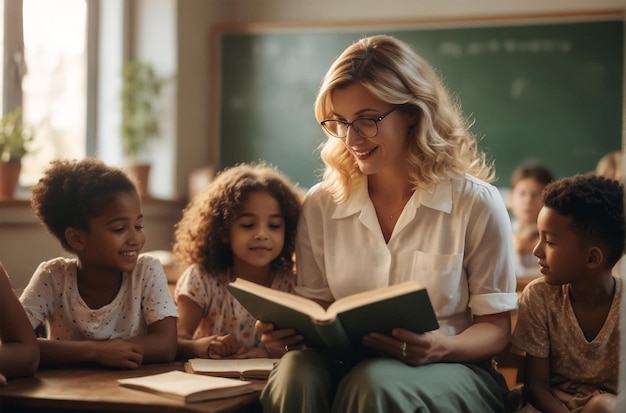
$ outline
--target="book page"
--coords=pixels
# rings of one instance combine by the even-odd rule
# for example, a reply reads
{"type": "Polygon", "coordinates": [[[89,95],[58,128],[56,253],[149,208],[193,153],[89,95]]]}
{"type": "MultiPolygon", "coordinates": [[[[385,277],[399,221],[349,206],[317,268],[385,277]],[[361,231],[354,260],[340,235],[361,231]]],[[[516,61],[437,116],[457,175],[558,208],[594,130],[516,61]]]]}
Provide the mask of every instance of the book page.
{"type": "Polygon", "coordinates": [[[212,376],[195,375],[176,370],[169,372],[133,378],[119,379],[118,382],[121,386],[132,388],[166,396],[174,396],[185,401],[225,397],[247,392],[251,386],[251,382],[212,376]],[[192,397],[201,393],[204,397],[192,397]]]}
{"type": "Polygon", "coordinates": [[[345,311],[363,306],[363,305],[384,300],[411,292],[421,290],[424,288],[420,284],[414,281],[407,281],[402,283],[359,293],[342,298],[332,303],[327,310],[328,317],[334,316],[345,311]]]}

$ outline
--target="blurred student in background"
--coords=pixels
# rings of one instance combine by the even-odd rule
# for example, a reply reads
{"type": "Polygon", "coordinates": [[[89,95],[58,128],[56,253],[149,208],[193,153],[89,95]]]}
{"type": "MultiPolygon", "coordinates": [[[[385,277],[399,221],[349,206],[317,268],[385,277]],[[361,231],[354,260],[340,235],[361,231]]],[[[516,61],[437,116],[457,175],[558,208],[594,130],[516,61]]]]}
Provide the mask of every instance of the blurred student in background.
{"type": "MultiPolygon", "coordinates": [[[[597,176],[601,176],[610,179],[616,180],[623,184],[622,161],[622,155],[621,151],[615,151],[605,154],[598,162],[594,174],[597,176]]],[[[615,265],[613,269],[613,274],[621,274],[622,262],[624,261],[622,257],[615,265]]]]}
{"type": "Polygon", "coordinates": [[[532,252],[539,239],[539,234],[537,230],[537,217],[543,205],[542,192],[545,187],[554,180],[553,175],[545,166],[528,164],[518,167],[511,176],[511,191],[509,201],[513,228],[514,246],[516,254],[516,276],[521,277],[540,275],[537,259],[532,252]]]}
{"type": "Polygon", "coordinates": [[[609,179],[613,179],[622,182],[622,156],[621,151],[614,151],[603,156],[599,161],[596,167],[595,171],[595,175],[604,177],[609,179]]]}

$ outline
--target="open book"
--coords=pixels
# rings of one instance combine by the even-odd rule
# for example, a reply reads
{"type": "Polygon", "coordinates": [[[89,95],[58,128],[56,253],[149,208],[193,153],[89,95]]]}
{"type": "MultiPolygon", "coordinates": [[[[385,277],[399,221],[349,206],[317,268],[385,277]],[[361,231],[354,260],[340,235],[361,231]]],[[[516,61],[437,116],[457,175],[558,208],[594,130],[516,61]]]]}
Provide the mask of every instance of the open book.
{"type": "Polygon", "coordinates": [[[186,402],[196,402],[214,399],[236,396],[254,391],[252,382],[220,377],[213,377],[191,374],[176,370],[169,372],[134,378],[118,379],[118,383],[122,386],[152,393],[186,402]]]}
{"type": "Polygon", "coordinates": [[[393,328],[402,328],[418,333],[439,329],[439,325],[426,289],[418,283],[411,281],[360,293],[337,300],[326,309],[311,299],[266,287],[241,279],[237,279],[226,287],[246,309],[259,320],[273,323],[276,329],[292,328],[305,337],[306,344],[310,347],[328,349],[341,357],[358,358],[370,356],[373,352],[362,345],[362,337],[372,332],[390,335],[393,328]]]}
{"type": "Polygon", "coordinates": [[[264,358],[236,359],[214,359],[192,358],[185,363],[185,371],[190,373],[226,377],[234,377],[252,379],[267,379],[274,365],[280,359],[264,358]]]}

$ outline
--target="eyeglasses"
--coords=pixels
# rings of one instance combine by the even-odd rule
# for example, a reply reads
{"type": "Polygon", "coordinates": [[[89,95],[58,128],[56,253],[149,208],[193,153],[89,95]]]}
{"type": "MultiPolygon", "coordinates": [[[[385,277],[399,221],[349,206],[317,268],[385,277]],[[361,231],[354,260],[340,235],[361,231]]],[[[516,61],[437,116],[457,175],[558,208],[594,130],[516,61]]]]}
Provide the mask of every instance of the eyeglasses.
{"type": "Polygon", "coordinates": [[[340,120],[325,120],[320,123],[323,128],[331,135],[337,138],[341,138],[342,139],[347,137],[348,130],[351,125],[361,138],[374,138],[378,133],[378,128],[377,124],[399,107],[395,105],[392,109],[376,118],[361,118],[357,119],[352,122],[348,122],[340,120]]]}

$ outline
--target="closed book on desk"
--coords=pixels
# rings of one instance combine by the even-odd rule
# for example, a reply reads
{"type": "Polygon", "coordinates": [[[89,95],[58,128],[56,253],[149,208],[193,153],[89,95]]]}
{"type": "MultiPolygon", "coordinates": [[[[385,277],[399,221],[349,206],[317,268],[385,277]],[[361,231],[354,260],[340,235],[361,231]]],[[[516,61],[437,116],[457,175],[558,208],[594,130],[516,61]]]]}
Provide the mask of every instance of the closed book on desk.
{"type": "Polygon", "coordinates": [[[313,300],[293,294],[273,289],[241,279],[237,279],[226,287],[248,311],[259,320],[273,323],[276,329],[292,328],[304,337],[306,344],[310,347],[326,349],[336,354],[339,358],[352,359],[373,356],[374,352],[362,345],[362,338],[372,332],[390,335],[393,328],[403,328],[417,333],[421,333],[438,329],[439,325],[426,289],[417,282],[411,281],[347,296],[332,303],[326,310],[313,300]]]}
{"type": "Polygon", "coordinates": [[[192,358],[185,363],[185,369],[188,373],[214,376],[229,377],[234,377],[252,379],[267,379],[274,365],[280,359],[264,358],[236,359],[214,359],[192,358]]]}
{"type": "Polygon", "coordinates": [[[118,379],[118,383],[122,386],[155,394],[190,403],[235,396],[254,391],[252,382],[244,381],[221,377],[213,377],[191,374],[176,370],[164,373],[134,378],[118,379]]]}

